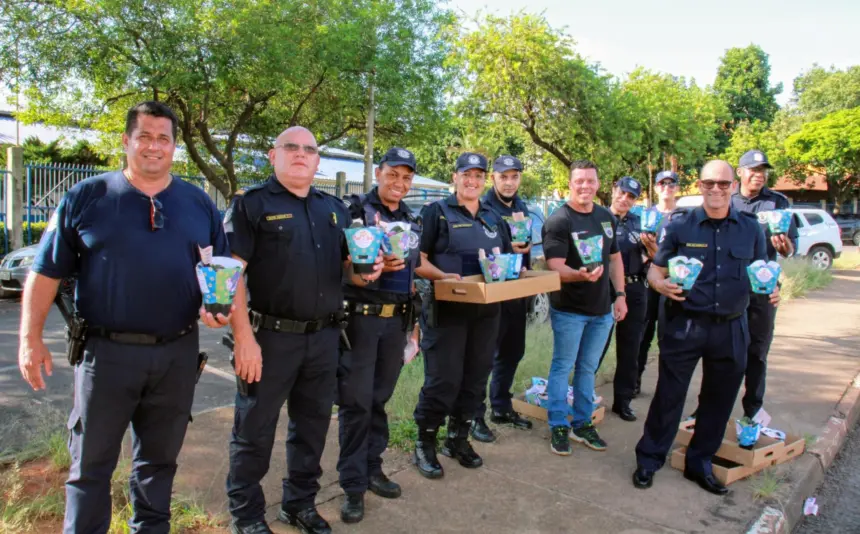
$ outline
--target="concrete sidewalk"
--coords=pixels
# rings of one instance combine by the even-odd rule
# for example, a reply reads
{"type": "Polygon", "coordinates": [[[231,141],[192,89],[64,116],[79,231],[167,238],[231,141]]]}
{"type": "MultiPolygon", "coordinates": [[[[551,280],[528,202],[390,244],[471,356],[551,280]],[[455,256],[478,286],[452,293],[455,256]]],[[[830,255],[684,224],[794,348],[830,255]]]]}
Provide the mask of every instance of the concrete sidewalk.
{"type": "MultiPolygon", "coordinates": [[[[766,503],[754,501],[751,479],[731,484],[731,494],[722,498],[706,493],[668,465],[657,474],[652,490],[636,490],[629,481],[635,466],[634,447],[639,438],[656,380],[656,365],[651,364],[645,376],[642,395],[632,403],[641,420],[629,424],[609,413],[599,428],[610,449],[605,453],[594,452],[574,443],[571,457],[558,457],[549,452],[549,429],[540,421],[530,433],[498,428],[499,439],[493,444],[474,443],[485,464],[480,470],[466,470],[444,456],[445,478],[434,481],[422,479],[410,465],[408,455],[390,450],[386,455],[386,470],[403,488],[403,498],[387,501],[368,493],[365,520],[355,525],[342,525],[338,517],[342,493],[337,485],[337,424],[333,420],[323,461],[323,488],[318,497],[321,512],[338,532],[369,533],[432,533],[453,532],[554,533],[745,532],[759,516],[766,503]]],[[[776,335],[770,357],[765,409],[775,418],[770,426],[792,433],[824,436],[835,408],[860,368],[860,271],[837,274],[830,287],[786,304],[778,313],[776,335]]],[[[227,465],[227,444],[233,418],[231,406],[198,415],[190,427],[182,453],[176,492],[196,499],[213,513],[224,514],[226,505],[224,485],[227,465]]],[[[269,474],[264,481],[272,528],[277,532],[296,532],[274,520],[281,496],[281,478],[285,472],[284,441],[286,414],[282,415],[269,474]]],[[[802,458],[775,468],[785,479],[785,492],[809,480],[804,467],[811,456],[808,452],[802,458]]],[[[687,397],[686,414],[694,408],[699,386],[698,373],[687,397]]],[[[599,389],[600,394],[611,399],[611,384],[599,389]]]]}

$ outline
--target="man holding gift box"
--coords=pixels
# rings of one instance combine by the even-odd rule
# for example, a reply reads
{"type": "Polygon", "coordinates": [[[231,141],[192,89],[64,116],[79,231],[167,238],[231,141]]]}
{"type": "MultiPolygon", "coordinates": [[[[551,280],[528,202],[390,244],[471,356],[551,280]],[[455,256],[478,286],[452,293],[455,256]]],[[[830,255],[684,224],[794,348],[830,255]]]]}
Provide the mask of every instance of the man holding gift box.
{"type": "Polygon", "coordinates": [[[280,134],[268,155],[275,172],[267,181],[249,188],[244,194],[236,196],[223,221],[234,257],[246,265],[248,303],[245,282],[240,281],[234,300],[236,311],[232,318],[236,375],[249,386],[236,394],[236,412],[230,447],[230,466],[226,483],[233,534],[263,534],[271,532],[264,519],[266,504],[260,482],[268,470],[279,413],[286,401],[289,421],[286,449],[288,467],[278,519],[311,534],[328,534],[331,528],[315,509],[315,497],[319,489],[320,464],[336,390],[339,355],[338,345],[344,320],[342,279],[347,276],[355,286],[367,285],[379,278],[383,265],[381,251],[368,274],[354,274],[349,260],[344,231],[350,224],[349,212],[342,201],[311,186],[319,164],[319,149],[312,133],[303,127],[291,127],[280,134]]]}
{"type": "Polygon", "coordinates": [[[625,288],[623,261],[616,240],[616,220],[609,210],[593,203],[599,184],[596,166],[592,162],[583,160],[572,163],[570,174],[570,195],[567,203],[549,216],[542,230],[544,249],[549,269],[559,272],[561,279],[561,290],[550,295],[550,315],[554,337],[553,354],[548,380],[548,419],[551,430],[551,452],[565,456],[571,454],[569,438],[595,450],[602,451],[608,447],[592,424],[594,380],[600,357],[614,320],[623,321],[627,312],[625,291],[616,291],[615,303],[611,302],[610,277],[614,288],[625,288]],[[567,398],[569,375],[575,368],[572,426],[568,421],[569,408],[567,398]]]}
{"type": "MultiPolygon", "coordinates": [[[[612,190],[612,200],[610,211],[618,218],[616,239],[623,261],[625,277],[624,290],[628,311],[623,321],[618,322],[616,330],[616,370],[613,381],[614,399],[612,411],[625,421],[636,421],[636,416],[630,404],[635,392],[638,376],[638,354],[644,328],[647,304],[646,274],[643,256],[646,250],[641,239],[641,222],[637,215],[630,213],[630,209],[641,194],[641,184],[629,175],[618,180],[612,190]]],[[[608,350],[610,342],[608,338],[601,361],[608,350]]]]}
{"type": "MultiPolygon", "coordinates": [[[[737,171],[740,181],[740,188],[732,197],[732,207],[737,210],[758,214],[760,222],[767,238],[767,261],[776,261],[778,254],[784,257],[793,255],[798,232],[792,216],[787,234],[773,235],[770,230],[762,213],[777,210],[784,210],[791,207],[787,197],[767,187],[768,173],[772,167],[764,153],[758,150],[751,150],[741,156],[737,171]]],[[[742,401],[745,416],[752,419],[762,407],[765,389],[767,357],[773,336],[776,308],[770,304],[766,295],[753,294],[747,311],[749,323],[750,338],[745,379],[745,392],[742,401]]]]}
{"type": "Polygon", "coordinates": [[[89,178],[71,188],[52,215],[23,294],[19,360],[23,376],[36,390],[45,388],[40,365],[51,376],[52,360],[42,338],[43,326],[62,279],[77,276],[75,303],[78,316],[71,319],[68,356],[75,372],[74,405],[68,420],[71,465],[66,487],[64,533],[107,532],[111,521],[110,486],[127,427],[132,426],[133,462],[129,485],[133,514],[129,524],[134,532],[169,532],[170,505],[176,462],[189,423],[195,385],[200,368],[197,317],[210,327],[226,325],[228,318],[218,313],[217,319],[201,309],[201,292],[194,266],[200,260],[199,247],[226,256],[229,250],[216,207],[203,190],[170,175],[178,121],[172,110],[160,102],[143,102],[128,111],[122,142],[129,163],[126,169],[89,178]]]}
{"type": "MultiPolygon", "coordinates": [[[[491,369],[499,325],[500,304],[479,304],[437,301],[431,296],[422,303],[426,327],[424,343],[425,379],[414,414],[418,429],[418,436],[413,461],[420,474],[430,479],[441,478],[444,473],[436,455],[436,436],[439,428],[448,416],[447,438],[441,452],[468,468],[478,468],[484,463],[468,441],[473,419],[477,414],[486,391],[486,382],[491,369]]],[[[430,204],[422,210],[421,263],[416,272],[423,278],[433,281],[482,274],[478,251],[510,253],[512,249],[508,226],[495,211],[481,201],[487,170],[487,160],[483,155],[467,152],[457,158],[453,180],[457,191],[448,198],[430,204]]]]}
{"type": "Polygon", "coordinates": [[[342,509],[342,520],[347,523],[359,522],[364,516],[364,494],[368,489],[383,498],[398,498],[402,492],[400,486],[386,477],[382,470],[382,454],[388,445],[388,422],[384,406],[393,393],[402,366],[407,335],[414,325],[413,300],[413,282],[415,269],[420,263],[419,245],[421,230],[420,223],[403,200],[411,188],[416,169],[415,157],[410,151],[395,147],[386,152],[375,171],[377,186],[366,194],[349,196],[350,218],[361,220],[366,226],[383,225],[389,241],[383,272],[378,281],[362,287],[349,283],[344,286],[344,296],[350,316],[346,332],[352,348],[343,349],[338,373],[339,409],[338,413],[340,450],[338,465],[340,484],[347,496],[342,509]]]}
{"type": "MultiPolygon", "coordinates": [[[[511,389],[518,364],[524,355],[525,347],[527,308],[527,298],[501,302],[501,316],[489,394],[491,409],[490,419],[493,423],[508,425],[521,429],[531,429],[532,423],[513,410],[511,389]]],[[[511,227],[514,253],[523,254],[523,267],[530,268],[531,227],[528,207],[518,195],[518,189],[521,181],[523,166],[519,159],[509,155],[502,155],[494,161],[492,174],[493,186],[483,199],[483,203],[495,211],[511,227]]],[[[483,402],[472,425],[471,435],[474,439],[484,442],[495,442],[495,435],[485,422],[486,402],[483,402]]]]}
{"type": "MultiPolygon", "coordinates": [[[[633,485],[641,489],[652,486],[654,474],[664,463],[678,429],[689,384],[699,360],[703,361],[703,370],[700,400],[694,435],[687,451],[684,476],[709,492],[723,496],[728,490],[713,477],[711,460],[720,446],[744,373],[750,334],[745,316],[751,290],[746,268],[753,262],[766,256],[765,237],[754,216],[732,208],[733,170],[727,162],[715,159],[702,168],[698,184],[703,197],[703,205],[692,210],[674,213],[648,275],[648,281],[655,290],[667,298],[661,311],[659,345],[660,351],[658,384],[648,413],[643,435],[636,447],[637,469],[633,475],[633,485]],[[685,270],[694,273],[701,267],[697,278],[684,298],[682,288],[668,279],[669,268],[686,258],[696,260],[695,268],[685,270]]],[[[777,289],[769,298],[773,306],[779,302],[779,293],[777,289]]]]}
{"type": "MultiPolygon", "coordinates": [[[[658,173],[654,178],[655,190],[657,194],[658,204],[647,211],[656,211],[660,216],[659,223],[653,232],[642,232],[640,236],[643,244],[646,249],[649,260],[645,268],[646,274],[650,263],[656,254],[659,243],[665,236],[665,228],[669,221],[669,215],[676,210],[676,196],[679,186],[679,175],[671,170],[665,170],[658,173]]],[[[647,304],[645,324],[642,339],[639,346],[638,361],[638,376],[637,383],[634,393],[638,395],[641,388],[641,378],[647,364],[648,356],[657,328],[660,294],[653,289],[649,287],[647,294],[647,304]]]]}

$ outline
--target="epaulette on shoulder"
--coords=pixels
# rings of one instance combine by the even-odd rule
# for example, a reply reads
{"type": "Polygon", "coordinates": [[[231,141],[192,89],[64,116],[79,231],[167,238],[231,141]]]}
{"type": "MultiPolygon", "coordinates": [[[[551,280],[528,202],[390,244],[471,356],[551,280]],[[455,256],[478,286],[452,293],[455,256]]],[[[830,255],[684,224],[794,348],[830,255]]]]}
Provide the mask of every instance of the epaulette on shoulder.
{"type": "Polygon", "coordinates": [[[260,190],[264,188],[267,182],[258,183],[239,189],[233,194],[237,196],[247,195],[256,191],[260,190]]]}
{"type": "Polygon", "coordinates": [[[677,219],[682,218],[690,213],[690,209],[685,207],[678,207],[669,214],[669,220],[672,221],[677,219]]]}

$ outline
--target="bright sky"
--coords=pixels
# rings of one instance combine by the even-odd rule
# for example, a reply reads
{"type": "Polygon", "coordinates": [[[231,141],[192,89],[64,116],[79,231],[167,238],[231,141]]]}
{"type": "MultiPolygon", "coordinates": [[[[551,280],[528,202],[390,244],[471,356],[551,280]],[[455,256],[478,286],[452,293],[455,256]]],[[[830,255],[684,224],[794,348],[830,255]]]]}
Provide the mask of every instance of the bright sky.
{"type": "Polygon", "coordinates": [[[843,68],[860,64],[860,41],[857,36],[860,25],[860,0],[719,0],[706,2],[699,0],[590,0],[449,0],[449,6],[470,17],[481,11],[504,16],[521,11],[544,15],[554,28],[565,30],[577,43],[577,52],[594,62],[599,62],[608,72],[620,76],[640,66],[653,70],[694,79],[702,86],[713,84],[720,59],[728,48],[757,44],[770,55],[771,85],[783,82],[784,90],[777,98],[782,105],[790,98],[794,77],[817,63],[821,66],[843,68]]]}

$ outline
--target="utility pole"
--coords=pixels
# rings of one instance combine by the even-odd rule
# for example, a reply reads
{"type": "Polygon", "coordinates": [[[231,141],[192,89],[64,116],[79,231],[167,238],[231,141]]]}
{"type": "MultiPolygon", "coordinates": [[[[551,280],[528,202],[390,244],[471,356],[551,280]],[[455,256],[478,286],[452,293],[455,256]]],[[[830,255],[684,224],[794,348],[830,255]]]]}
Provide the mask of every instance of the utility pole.
{"type": "Polygon", "coordinates": [[[374,87],[375,69],[373,69],[368,77],[369,81],[368,86],[368,96],[369,104],[367,118],[367,125],[366,144],[364,158],[364,178],[363,185],[364,193],[368,193],[373,188],[373,154],[374,138],[375,116],[375,110],[374,87]]]}

